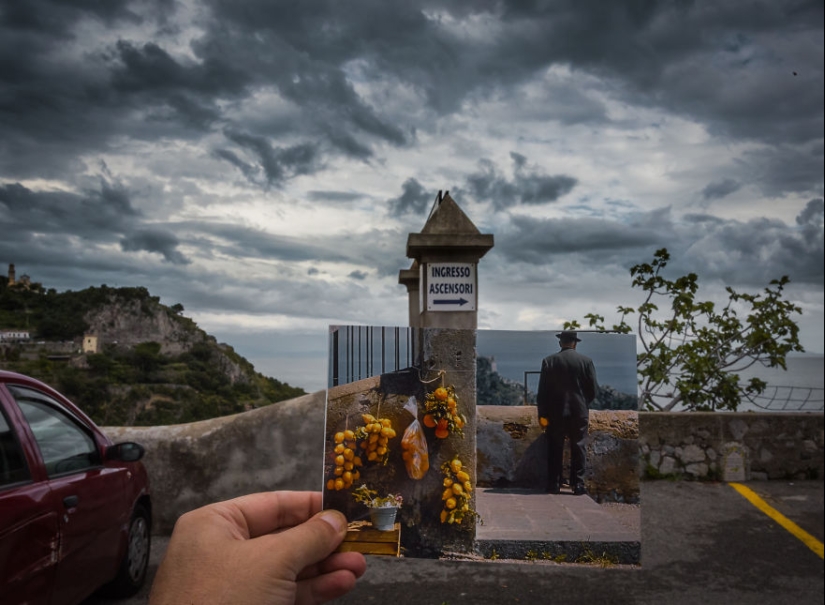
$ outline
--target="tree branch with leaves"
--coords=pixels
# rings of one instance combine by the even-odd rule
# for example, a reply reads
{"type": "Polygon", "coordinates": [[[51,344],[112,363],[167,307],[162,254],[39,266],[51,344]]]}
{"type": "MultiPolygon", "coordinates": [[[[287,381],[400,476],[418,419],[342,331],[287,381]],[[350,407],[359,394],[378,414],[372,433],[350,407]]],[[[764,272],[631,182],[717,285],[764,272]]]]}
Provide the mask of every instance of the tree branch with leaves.
{"type": "MultiPolygon", "coordinates": [[[[787,275],[773,281],[759,294],[740,293],[727,286],[728,302],[719,309],[714,302],[697,300],[698,278],[694,272],[670,281],[661,274],[671,257],[665,248],[655,251],[653,262],[639,264],[631,268],[632,286],[645,291],[645,300],[636,308],[619,306],[620,322],[612,326],[612,332],[633,333],[628,317],[637,314],[636,332],[641,348],[636,360],[640,389],[640,404],[644,409],[667,411],[679,409],[701,411],[736,410],[741,401],[761,394],[768,385],[757,377],[741,383],[739,373],[755,364],[786,369],[787,353],[805,351],[799,341],[799,329],[794,319],[802,310],[784,297],[784,288],[790,281],[787,275]]],[[[584,316],[590,327],[600,331],[607,331],[602,314],[589,313],[584,316]]],[[[564,329],[581,329],[581,324],[576,320],[564,323],[564,329]]]]}

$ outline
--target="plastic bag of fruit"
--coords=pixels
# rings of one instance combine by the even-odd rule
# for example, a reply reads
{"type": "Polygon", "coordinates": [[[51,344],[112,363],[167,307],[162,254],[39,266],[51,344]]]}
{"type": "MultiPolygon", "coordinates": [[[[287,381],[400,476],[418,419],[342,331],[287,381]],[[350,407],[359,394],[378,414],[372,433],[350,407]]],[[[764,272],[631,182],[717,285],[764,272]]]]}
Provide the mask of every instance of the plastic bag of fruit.
{"type": "Polygon", "coordinates": [[[405,462],[407,473],[411,479],[418,480],[423,478],[429,468],[429,460],[427,443],[420,423],[418,419],[418,407],[416,399],[413,395],[408,400],[404,407],[415,418],[405,431],[401,443],[403,451],[402,456],[405,462]]]}

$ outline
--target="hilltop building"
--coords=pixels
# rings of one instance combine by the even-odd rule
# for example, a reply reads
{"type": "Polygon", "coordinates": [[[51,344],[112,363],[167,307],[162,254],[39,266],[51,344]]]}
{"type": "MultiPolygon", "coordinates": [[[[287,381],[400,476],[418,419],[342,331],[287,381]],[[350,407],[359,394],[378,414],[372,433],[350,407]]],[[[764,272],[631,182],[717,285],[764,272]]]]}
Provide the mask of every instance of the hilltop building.
{"type": "Polygon", "coordinates": [[[31,285],[31,280],[29,276],[25,274],[21,275],[19,281],[16,277],[15,265],[11,263],[8,270],[8,286],[21,286],[25,288],[25,289],[29,289],[31,285]]]}
{"type": "Polygon", "coordinates": [[[89,334],[85,334],[83,338],[82,350],[84,354],[94,354],[98,353],[99,341],[96,335],[89,334]]]}

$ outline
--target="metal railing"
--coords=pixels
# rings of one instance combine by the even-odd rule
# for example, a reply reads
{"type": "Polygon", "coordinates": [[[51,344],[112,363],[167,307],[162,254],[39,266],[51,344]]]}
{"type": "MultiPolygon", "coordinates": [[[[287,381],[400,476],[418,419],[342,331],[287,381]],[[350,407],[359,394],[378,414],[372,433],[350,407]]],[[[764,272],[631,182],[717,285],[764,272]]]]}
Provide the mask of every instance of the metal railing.
{"type": "MultiPolygon", "coordinates": [[[[769,385],[762,394],[748,397],[745,400],[758,408],[768,411],[789,411],[820,412],[824,410],[825,394],[825,388],[817,387],[777,386],[769,385]]],[[[524,371],[524,401],[527,406],[529,400],[528,375],[535,374],[540,374],[540,371],[524,371]]]]}
{"type": "Polygon", "coordinates": [[[748,401],[758,408],[771,411],[803,411],[808,412],[823,411],[823,405],[825,389],[816,387],[774,386],[769,385],[762,394],[749,397],[748,401]]]}
{"type": "Polygon", "coordinates": [[[329,386],[338,386],[385,373],[411,367],[415,348],[413,329],[408,327],[344,326],[332,326],[330,330],[329,359],[329,386]]]}

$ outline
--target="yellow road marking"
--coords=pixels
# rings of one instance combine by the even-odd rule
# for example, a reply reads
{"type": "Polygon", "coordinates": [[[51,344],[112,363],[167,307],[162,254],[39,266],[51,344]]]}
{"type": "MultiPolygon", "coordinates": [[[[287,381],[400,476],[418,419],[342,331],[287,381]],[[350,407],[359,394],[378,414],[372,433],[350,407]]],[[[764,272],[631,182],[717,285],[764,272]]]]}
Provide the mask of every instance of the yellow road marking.
{"type": "Polygon", "coordinates": [[[747,487],[739,483],[728,483],[732,487],[752,504],[805,544],[809,548],[821,558],[825,558],[823,555],[823,543],[800,527],[768,504],[757,494],[747,487]]]}

